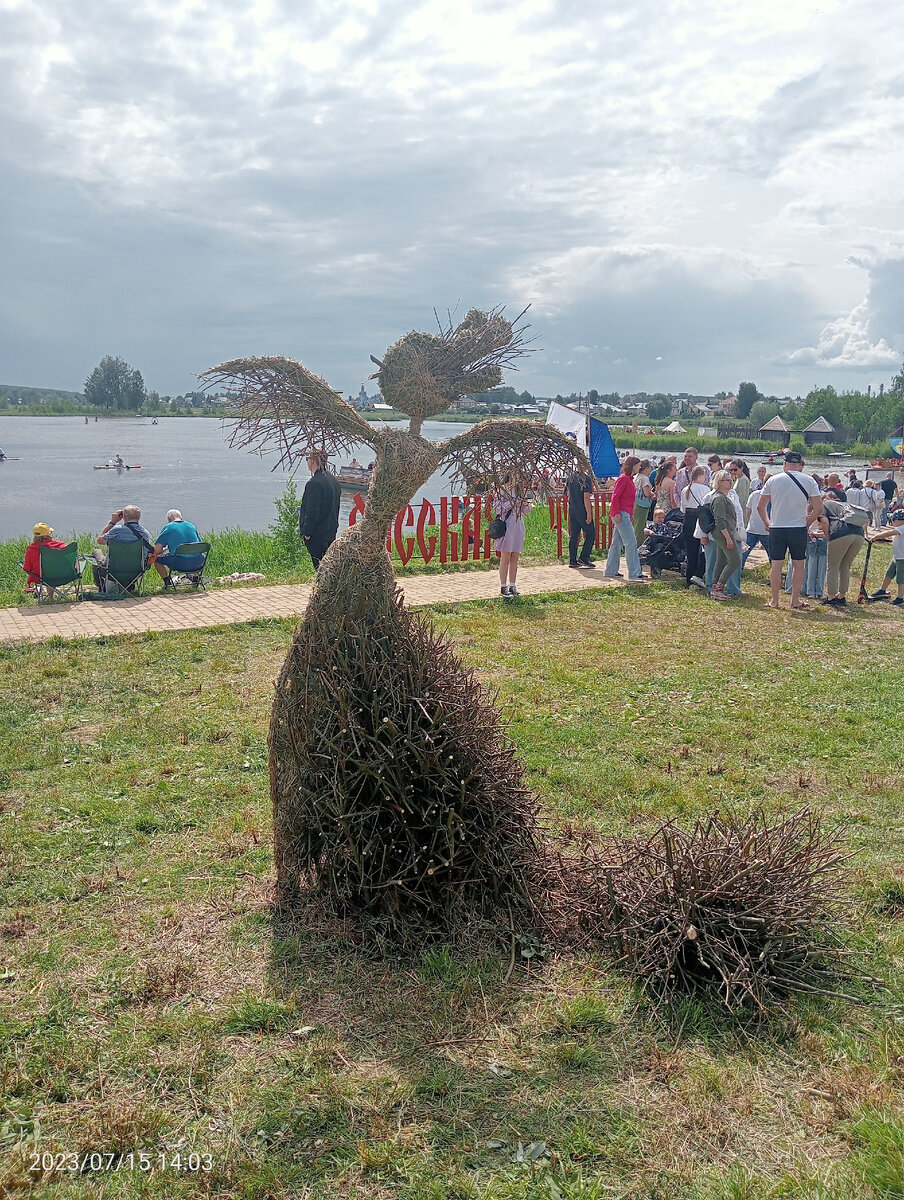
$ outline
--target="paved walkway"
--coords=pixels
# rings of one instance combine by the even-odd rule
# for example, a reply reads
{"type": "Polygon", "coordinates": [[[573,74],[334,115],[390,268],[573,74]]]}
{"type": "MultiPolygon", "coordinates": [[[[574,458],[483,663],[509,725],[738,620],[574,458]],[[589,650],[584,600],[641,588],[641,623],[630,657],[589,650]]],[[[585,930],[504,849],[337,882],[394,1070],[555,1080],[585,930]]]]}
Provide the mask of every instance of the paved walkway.
{"type": "MultiPolygon", "coordinates": [[[[301,617],[311,594],[310,585],[276,585],[264,587],[221,588],[207,593],[199,592],[163,593],[115,602],[85,602],[0,609],[0,642],[41,641],[56,637],[70,639],[209,627],[275,617],[301,617]]],[[[405,577],[399,581],[408,604],[414,607],[446,602],[451,603],[499,597],[498,572],[482,571],[405,577]]],[[[576,570],[559,564],[519,569],[518,588],[525,595],[549,592],[571,592],[592,588],[625,586],[627,580],[605,579],[601,565],[594,569],[576,570]]]]}

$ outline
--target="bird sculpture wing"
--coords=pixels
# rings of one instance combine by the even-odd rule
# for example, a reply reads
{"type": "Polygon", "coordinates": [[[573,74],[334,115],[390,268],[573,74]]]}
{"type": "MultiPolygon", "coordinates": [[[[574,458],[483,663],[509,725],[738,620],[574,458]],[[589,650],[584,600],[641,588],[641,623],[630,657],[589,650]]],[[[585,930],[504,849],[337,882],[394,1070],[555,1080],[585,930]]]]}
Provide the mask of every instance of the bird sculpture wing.
{"type": "Polygon", "coordinates": [[[206,370],[200,377],[208,390],[217,389],[228,396],[223,416],[229,445],[264,454],[277,454],[275,469],[294,470],[313,449],[327,453],[346,452],[359,442],[374,447],[375,428],[323,380],[295,360],[273,356],[231,360],[206,370]]]}
{"type": "Polygon", "coordinates": [[[504,418],[484,421],[441,444],[445,472],[470,493],[479,489],[510,499],[522,499],[528,495],[543,496],[561,489],[563,476],[574,469],[590,470],[589,460],[575,442],[553,427],[540,422],[504,418]]]}

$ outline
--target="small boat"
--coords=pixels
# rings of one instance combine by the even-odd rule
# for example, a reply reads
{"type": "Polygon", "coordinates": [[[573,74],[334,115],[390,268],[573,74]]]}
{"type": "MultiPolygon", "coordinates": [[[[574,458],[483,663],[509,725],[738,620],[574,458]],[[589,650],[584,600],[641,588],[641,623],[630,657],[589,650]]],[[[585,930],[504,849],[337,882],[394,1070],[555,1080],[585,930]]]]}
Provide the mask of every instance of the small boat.
{"type": "Polygon", "coordinates": [[[93,470],[113,470],[120,471],[124,470],[141,469],[141,465],[131,464],[125,464],[119,465],[106,464],[102,465],[94,465],[93,470]]]}
{"type": "Polygon", "coordinates": [[[368,491],[373,474],[374,473],[366,468],[359,468],[343,467],[337,472],[335,477],[343,489],[364,493],[368,491]]]}

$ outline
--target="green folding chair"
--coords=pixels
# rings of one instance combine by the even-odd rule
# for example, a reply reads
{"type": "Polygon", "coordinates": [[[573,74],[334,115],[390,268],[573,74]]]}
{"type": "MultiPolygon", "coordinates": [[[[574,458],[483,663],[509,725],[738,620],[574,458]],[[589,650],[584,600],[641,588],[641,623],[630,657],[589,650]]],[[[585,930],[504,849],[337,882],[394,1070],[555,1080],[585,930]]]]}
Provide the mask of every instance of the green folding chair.
{"type": "Polygon", "coordinates": [[[195,589],[200,588],[206,592],[203,574],[212,545],[203,541],[194,543],[184,543],[177,547],[165,565],[169,567],[173,590],[178,590],[182,585],[195,589]]]}
{"type": "Polygon", "coordinates": [[[108,562],[102,590],[108,594],[125,593],[136,596],[141,594],[146,566],[146,550],[139,540],[131,541],[114,540],[107,542],[108,562]]]}
{"type": "Polygon", "coordinates": [[[39,604],[52,602],[51,590],[61,597],[72,596],[77,600],[81,597],[82,577],[87,560],[79,555],[77,543],[73,542],[64,548],[53,548],[41,545],[40,550],[40,580],[35,589],[35,594],[39,604]]]}

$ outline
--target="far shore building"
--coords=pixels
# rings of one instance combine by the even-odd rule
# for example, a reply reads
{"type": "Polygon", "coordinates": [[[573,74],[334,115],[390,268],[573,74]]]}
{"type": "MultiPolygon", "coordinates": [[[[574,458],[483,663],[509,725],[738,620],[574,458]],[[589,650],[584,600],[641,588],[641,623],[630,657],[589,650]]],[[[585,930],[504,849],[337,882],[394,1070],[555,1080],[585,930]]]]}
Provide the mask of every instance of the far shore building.
{"type": "Polygon", "coordinates": [[[362,383],[358,395],[354,397],[348,396],[351,403],[358,411],[370,411],[382,402],[382,396],[378,391],[374,396],[370,396],[366,393],[366,389],[364,383],[362,383]]]}
{"type": "Polygon", "coordinates": [[[758,430],[757,437],[766,440],[773,440],[779,442],[783,445],[788,445],[792,434],[799,431],[793,431],[780,416],[776,415],[758,430]]]}
{"type": "Polygon", "coordinates": [[[803,430],[803,437],[806,445],[812,445],[818,443],[834,443],[837,439],[837,431],[825,417],[820,415],[803,430]]]}

